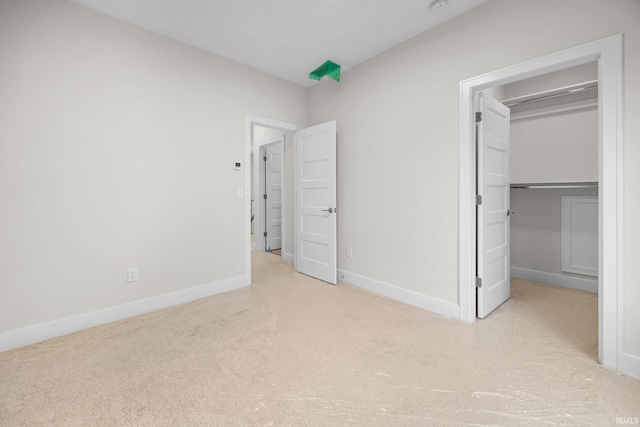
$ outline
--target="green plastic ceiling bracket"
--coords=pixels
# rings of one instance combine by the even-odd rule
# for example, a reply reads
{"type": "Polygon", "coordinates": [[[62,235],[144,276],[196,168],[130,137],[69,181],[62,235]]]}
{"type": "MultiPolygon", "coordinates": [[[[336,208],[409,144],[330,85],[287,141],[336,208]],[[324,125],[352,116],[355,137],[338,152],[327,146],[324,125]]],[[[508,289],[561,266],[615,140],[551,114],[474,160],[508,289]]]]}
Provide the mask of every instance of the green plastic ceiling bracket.
{"type": "Polygon", "coordinates": [[[328,76],[338,82],[340,81],[340,65],[337,64],[329,60],[327,61],[310,73],[309,76],[310,79],[321,80],[324,76],[328,76]]]}

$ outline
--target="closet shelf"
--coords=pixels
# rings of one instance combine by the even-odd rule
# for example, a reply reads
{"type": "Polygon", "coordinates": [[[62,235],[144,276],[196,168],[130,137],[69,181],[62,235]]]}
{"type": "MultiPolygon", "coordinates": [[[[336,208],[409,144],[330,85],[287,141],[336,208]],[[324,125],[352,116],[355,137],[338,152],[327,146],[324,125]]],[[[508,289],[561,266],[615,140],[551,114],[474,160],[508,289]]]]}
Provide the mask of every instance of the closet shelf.
{"type": "Polygon", "coordinates": [[[519,104],[547,99],[560,97],[574,94],[580,92],[594,92],[597,97],[598,80],[591,80],[580,83],[544,91],[522,96],[502,100],[503,104],[509,107],[512,107],[519,104]]]}
{"type": "Polygon", "coordinates": [[[553,183],[514,183],[510,184],[511,189],[561,189],[594,188],[598,188],[598,182],[557,182],[553,183]]]}

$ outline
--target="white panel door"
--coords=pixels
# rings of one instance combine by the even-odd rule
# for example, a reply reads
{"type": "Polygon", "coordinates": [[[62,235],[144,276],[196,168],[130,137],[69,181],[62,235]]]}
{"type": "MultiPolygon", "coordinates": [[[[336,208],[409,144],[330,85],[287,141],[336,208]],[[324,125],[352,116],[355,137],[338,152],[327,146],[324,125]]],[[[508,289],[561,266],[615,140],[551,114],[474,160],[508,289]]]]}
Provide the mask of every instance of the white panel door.
{"type": "Polygon", "coordinates": [[[336,121],[331,121],[296,132],[296,260],[296,270],[303,273],[333,284],[337,284],[336,230],[336,121]]]}
{"type": "Polygon", "coordinates": [[[477,178],[478,192],[482,199],[477,209],[477,265],[479,282],[477,290],[477,317],[484,318],[510,297],[510,168],[509,161],[510,109],[492,98],[483,94],[479,99],[479,109],[482,118],[477,122],[478,174],[477,178]]]}
{"type": "Polygon", "coordinates": [[[273,144],[267,145],[264,150],[265,174],[265,229],[267,234],[265,241],[265,251],[281,249],[282,245],[282,219],[283,181],[282,177],[283,169],[283,144],[281,142],[273,144]]]}

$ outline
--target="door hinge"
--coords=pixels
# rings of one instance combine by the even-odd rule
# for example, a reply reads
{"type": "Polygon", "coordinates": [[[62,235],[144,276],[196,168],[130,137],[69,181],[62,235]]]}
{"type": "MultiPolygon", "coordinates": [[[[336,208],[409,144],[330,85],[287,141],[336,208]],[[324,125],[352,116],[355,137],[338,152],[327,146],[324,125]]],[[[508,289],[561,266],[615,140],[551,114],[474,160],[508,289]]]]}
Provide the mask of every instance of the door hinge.
{"type": "Polygon", "coordinates": [[[482,195],[477,195],[475,196],[476,198],[476,205],[482,205],[482,195]]]}
{"type": "Polygon", "coordinates": [[[476,112],[475,115],[475,119],[476,123],[482,121],[482,112],[476,112]]]}
{"type": "Polygon", "coordinates": [[[263,234],[264,237],[267,237],[267,233],[266,230],[263,234]]]}
{"type": "Polygon", "coordinates": [[[266,154],[263,158],[263,159],[266,163],[267,160],[267,158],[266,154]]]}
{"type": "Polygon", "coordinates": [[[475,282],[475,286],[478,288],[482,288],[482,279],[480,277],[476,277],[475,282]]]}
{"type": "Polygon", "coordinates": [[[264,194],[263,197],[266,201],[267,198],[267,194],[264,194]]]}

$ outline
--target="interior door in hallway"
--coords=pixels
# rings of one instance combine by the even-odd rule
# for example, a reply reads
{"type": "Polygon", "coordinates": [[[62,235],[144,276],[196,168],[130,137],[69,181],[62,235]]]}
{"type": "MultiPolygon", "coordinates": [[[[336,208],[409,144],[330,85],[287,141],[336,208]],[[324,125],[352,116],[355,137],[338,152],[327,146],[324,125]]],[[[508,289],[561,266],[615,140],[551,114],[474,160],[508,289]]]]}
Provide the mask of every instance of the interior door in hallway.
{"type": "Polygon", "coordinates": [[[477,190],[479,197],[477,209],[477,317],[484,318],[510,297],[510,162],[509,158],[510,130],[510,109],[501,103],[485,94],[480,94],[477,122],[477,190]]]}
{"type": "Polygon", "coordinates": [[[264,149],[263,161],[265,162],[265,228],[266,232],[265,249],[269,251],[282,248],[282,217],[283,213],[282,209],[283,193],[283,142],[267,145],[264,149]]]}
{"type": "Polygon", "coordinates": [[[295,266],[297,271],[333,284],[337,284],[336,231],[337,218],[336,197],[336,122],[332,121],[296,131],[296,213],[296,249],[295,266]]]}

